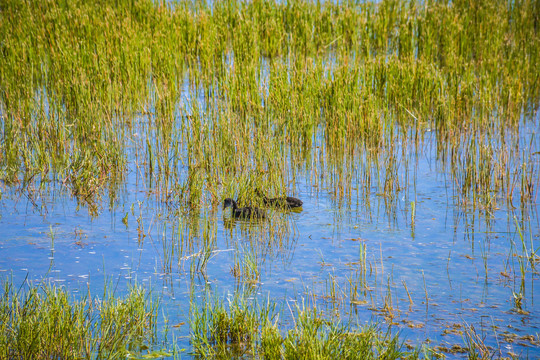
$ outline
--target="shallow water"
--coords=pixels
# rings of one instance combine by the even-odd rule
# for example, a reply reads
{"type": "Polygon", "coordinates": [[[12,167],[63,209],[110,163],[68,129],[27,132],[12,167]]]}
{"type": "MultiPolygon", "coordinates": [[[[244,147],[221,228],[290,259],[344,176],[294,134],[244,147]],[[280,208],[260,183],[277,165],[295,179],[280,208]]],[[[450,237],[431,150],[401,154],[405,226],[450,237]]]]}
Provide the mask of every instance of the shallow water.
{"type": "MultiPolygon", "coordinates": [[[[105,196],[96,217],[58,186],[32,200],[32,188],[20,192],[2,185],[0,220],[0,277],[20,284],[27,278],[36,282],[47,280],[64,285],[73,292],[100,294],[106,284],[113,283],[120,294],[131,281],[144,284],[162,299],[162,309],[170,325],[182,324],[169,332],[178,339],[179,348],[188,349],[190,293],[193,285],[199,297],[209,290],[222,299],[241,289],[276,302],[283,311],[282,322],[287,327],[289,307],[296,303],[309,302],[343,319],[354,317],[359,323],[376,322],[391,325],[409,344],[452,347],[455,343],[465,347],[464,330],[473,328],[486,344],[503,352],[531,358],[540,356],[538,341],[540,318],[538,311],[539,286],[538,261],[529,263],[520,256],[540,249],[539,207],[536,202],[525,208],[503,206],[491,213],[455,204],[460,200],[453,194],[448,174],[438,165],[428,135],[425,150],[408,170],[417,174],[390,206],[374,187],[368,201],[354,193],[349,201],[342,201],[323,185],[310,182],[309,173],[298,179],[295,194],[304,201],[304,207],[298,211],[269,210],[270,220],[257,223],[224,220],[221,208],[203,204],[199,214],[188,213],[173,202],[162,202],[138,175],[134,164],[128,173],[125,186],[111,208],[105,196]],[[203,228],[208,228],[209,238],[215,241],[206,267],[191,271],[198,258],[193,255],[203,248],[203,228]],[[257,264],[259,276],[234,277],[233,267],[249,262],[257,264]],[[359,284],[357,301],[352,305],[350,295],[351,284],[359,284]],[[514,294],[523,293],[521,309],[517,309],[514,294]],[[415,201],[415,225],[411,225],[411,201],[415,201]],[[365,270],[363,274],[361,249],[365,249],[365,270]],[[522,277],[520,262],[526,268],[522,277]],[[523,233],[524,249],[518,230],[523,233]]],[[[524,133],[534,136],[539,122],[537,118],[524,133]]]]}

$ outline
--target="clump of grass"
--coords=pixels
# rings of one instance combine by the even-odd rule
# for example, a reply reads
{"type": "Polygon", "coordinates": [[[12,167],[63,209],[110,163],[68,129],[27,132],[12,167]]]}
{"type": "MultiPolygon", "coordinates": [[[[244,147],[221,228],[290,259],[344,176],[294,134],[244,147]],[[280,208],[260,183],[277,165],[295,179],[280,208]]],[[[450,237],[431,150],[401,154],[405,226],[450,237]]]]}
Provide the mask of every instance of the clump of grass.
{"type": "Polygon", "coordinates": [[[235,295],[227,306],[221,301],[205,302],[203,309],[192,309],[191,327],[192,331],[191,339],[194,353],[199,356],[210,357],[237,356],[247,355],[269,359],[297,359],[301,358],[320,359],[332,359],[336,358],[355,359],[361,358],[375,359],[420,358],[419,352],[406,352],[397,336],[382,332],[373,326],[358,328],[350,324],[346,325],[326,319],[315,307],[305,308],[297,307],[293,313],[294,327],[284,333],[280,328],[279,319],[274,303],[269,302],[261,306],[254,300],[249,301],[241,295],[235,295]]]}
{"type": "Polygon", "coordinates": [[[295,328],[289,330],[283,341],[284,345],[284,357],[289,359],[300,358],[329,359],[337,358],[352,359],[375,359],[418,358],[418,354],[404,351],[397,336],[393,336],[389,333],[382,333],[375,327],[369,326],[359,329],[346,325],[326,320],[315,308],[301,309],[297,309],[295,328]]]}
{"type": "Polygon", "coordinates": [[[157,306],[146,291],[142,288],[135,286],[123,297],[115,297],[110,293],[106,293],[103,299],[86,297],[75,299],[70,296],[65,289],[50,285],[30,285],[15,289],[11,283],[6,281],[3,285],[3,292],[0,301],[0,357],[6,359],[23,358],[27,359],[76,358],[102,358],[119,359],[131,354],[139,354],[155,342],[155,325],[157,306]]]}
{"type": "MultiPolygon", "coordinates": [[[[198,309],[198,304],[192,303],[191,316],[190,323],[192,332],[191,339],[194,353],[201,356],[208,357],[222,356],[228,353],[240,355],[247,353],[253,353],[254,339],[258,331],[258,327],[260,322],[259,315],[255,306],[249,306],[247,299],[240,296],[234,296],[232,300],[227,304],[217,299],[205,301],[202,309],[198,309]]],[[[261,313],[268,313],[264,311],[261,313]]]]}
{"type": "Polygon", "coordinates": [[[485,344],[485,336],[482,336],[476,332],[474,326],[465,323],[465,332],[463,336],[466,347],[465,349],[467,350],[469,359],[482,359],[493,358],[498,355],[501,356],[500,350],[493,349],[493,348],[485,344]]]}
{"type": "Polygon", "coordinates": [[[235,277],[237,281],[241,281],[248,284],[256,285],[259,281],[260,275],[260,271],[259,266],[257,262],[256,254],[255,254],[249,250],[239,247],[234,256],[234,264],[231,269],[231,274],[235,277]]]}

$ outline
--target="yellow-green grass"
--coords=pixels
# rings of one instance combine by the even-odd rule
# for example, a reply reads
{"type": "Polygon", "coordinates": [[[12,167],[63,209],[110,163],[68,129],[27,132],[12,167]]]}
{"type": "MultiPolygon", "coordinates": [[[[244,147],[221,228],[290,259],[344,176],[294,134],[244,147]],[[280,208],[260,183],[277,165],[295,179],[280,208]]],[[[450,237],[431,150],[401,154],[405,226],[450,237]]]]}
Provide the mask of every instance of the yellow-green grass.
{"type": "Polygon", "coordinates": [[[355,191],[364,197],[375,187],[391,202],[406,187],[412,150],[419,155],[428,130],[436,132],[429,145],[437,149],[439,162],[451,174],[448,182],[464,203],[493,207],[502,199],[512,201],[518,195],[523,204],[533,196],[535,176],[538,172],[532,153],[539,146],[534,138],[519,142],[520,130],[533,120],[538,103],[539,68],[538,3],[534,1],[505,2],[383,1],[375,4],[255,1],[248,3],[237,1],[216,2],[212,7],[188,2],[164,3],[147,0],[112,3],[52,0],[41,2],[6,1],[2,4],[0,73],[1,137],[0,177],[6,184],[23,185],[36,180],[44,190],[48,183],[65,185],[83,202],[95,206],[106,188],[112,202],[129,166],[136,166],[165,199],[176,196],[188,207],[198,207],[206,200],[215,205],[247,178],[274,193],[284,193],[295,186],[298,175],[305,175],[317,185],[322,181],[337,197],[349,199],[355,191]]]}
{"type": "Polygon", "coordinates": [[[102,297],[89,294],[78,299],[74,298],[65,288],[44,284],[39,285],[25,284],[18,288],[8,281],[4,281],[0,304],[0,357],[4,359],[49,359],[53,358],[72,359],[87,359],[100,358],[119,359],[131,355],[138,355],[152,346],[156,340],[156,327],[157,305],[146,290],[133,286],[125,296],[116,296],[106,289],[102,297]]]}

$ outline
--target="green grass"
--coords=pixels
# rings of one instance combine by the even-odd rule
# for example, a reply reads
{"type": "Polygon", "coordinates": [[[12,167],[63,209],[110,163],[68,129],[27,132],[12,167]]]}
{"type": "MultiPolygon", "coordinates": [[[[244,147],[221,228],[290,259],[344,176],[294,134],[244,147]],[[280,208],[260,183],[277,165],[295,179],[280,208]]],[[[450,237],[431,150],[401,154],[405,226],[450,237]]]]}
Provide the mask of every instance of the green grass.
{"type": "Polygon", "coordinates": [[[116,296],[107,290],[103,297],[87,295],[77,300],[63,288],[52,285],[24,285],[17,289],[9,281],[4,281],[0,305],[0,357],[4,359],[48,359],[52,358],[73,359],[97,359],[102,358],[117,359],[124,358],[130,354],[137,355],[150,348],[156,340],[156,318],[157,304],[153,302],[149,294],[142,288],[132,287],[125,296],[116,296]]]}
{"type": "Polygon", "coordinates": [[[427,129],[435,130],[435,145],[441,164],[449,169],[453,191],[462,199],[455,204],[471,203],[475,206],[494,208],[500,200],[530,202],[538,169],[531,154],[539,144],[527,145],[518,141],[519,128],[534,118],[539,96],[540,48],[535,16],[539,11],[537,1],[506,2],[494,0],[479,3],[434,1],[425,2],[388,0],[376,4],[293,2],[256,1],[249,3],[230,1],[216,3],[213,8],[188,2],[165,4],[148,0],[116,3],[47,1],[38,3],[9,1],[2,5],[0,70],[1,138],[0,178],[7,183],[22,186],[34,181],[44,190],[50,183],[65,186],[96,214],[105,188],[113,202],[130,163],[135,162],[151,186],[157,186],[163,199],[176,196],[187,206],[198,209],[205,200],[215,204],[245,176],[256,177],[257,185],[282,194],[295,186],[297,175],[329,174],[323,181],[340,198],[351,201],[354,183],[360,185],[356,191],[366,198],[374,184],[391,205],[403,187],[398,170],[405,171],[410,156],[391,145],[402,142],[419,152],[427,129]]]}
{"type": "Polygon", "coordinates": [[[428,349],[407,350],[397,336],[371,325],[362,327],[352,324],[344,324],[334,319],[329,319],[314,306],[293,307],[291,314],[293,325],[284,327],[280,321],[280,312],[276,311],[275,304],[270,302],[262,304],[254,300],[250,301],[240,292],[226,303],[224,301],[207,299],[201,309],[196,305],[191,318],[192,342],[194,355],[202,357],[231,357],[246,356],[265,359],[333,359],[337,358],[352,359],[396,359],[400,358],[413,359],[429,357],[433,355],[428,349]]]}

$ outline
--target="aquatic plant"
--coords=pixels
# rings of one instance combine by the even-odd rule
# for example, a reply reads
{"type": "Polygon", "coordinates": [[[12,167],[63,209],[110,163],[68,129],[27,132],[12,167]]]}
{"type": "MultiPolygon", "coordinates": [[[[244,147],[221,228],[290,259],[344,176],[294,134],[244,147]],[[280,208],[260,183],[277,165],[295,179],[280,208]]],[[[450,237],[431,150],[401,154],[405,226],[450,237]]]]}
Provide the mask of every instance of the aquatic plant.
{"type": "Polygon", "coordinates": [[[151,296],[142,288],[135,286],[124,296],[116,296],[107,290],[103,298],[89,295],[77,299],[70,295],[64,288],[46,284],[36,285],[24,285],[17,289],[10,281],[4,281],[2,295],[0,299],[0,357],[5,359],[18,358],[46,359],[55,358],[108,358],[115,359],[124,358],[130,354],[136,355],[150,348],[156,339],[156,316],[157,304],[153,302],[151,296]]]}
{"type": "Polygon", "coordinates": [[[538,103],[539,38],[535,24],[538,3],[492,1],[475,4],[463,1],[422,3],[390,0],[375,4],[255,1],[248,3],[229,1],[210,6],[188,2],[166,3],[143,0],[132,3],[72,2],[69,6],[58,0],[35,3],[5,2],[2,13],[0,70],[1,140],[0,176],[5,183],[22,186],[36,180],[44,190],[47,184],[62,184],[96,214],[104,188],[113,200],[132,162],[165,200],[175,193],[188,207],[199,207],[204,198],[218,204],[224,189],[236,183],[237,176],[259,176],[268,191],[282,194],[294,183],[298,171],[304,170],[316,185],[321,181],[316,174],[328,174],[322,179],[337,197],[350,199],[354,190],[367,198],[374,184],[392,209],[397,193],[403,191],[401,176],[408,178],[410,157],[404,151],[409,146],[420,154],[424,140],[436,148],[442,166],[452,175],[448,182],[462,204],[492,208],[501,200],[526,202],[534,196],[536,167],[533,154],[537,143],[523,144],[516,135],[534,119],[538,103]],[[435,138],[426,141],[426,131],[435,130],[435,138]],[[393,143],[408,145],[397,150],[393,143]]]}
{"type": "Polygon", "coordinates": [[[389,359],[406,358],[415,359],[421,357],[418,351],[405,351],[396,336],[382,332],[374,326],[367,326],[360,328],[326,319],[315,307],[295,307],[293,315],[294,326],[286,332],[280,329],[278,322],[279,318],[273,303],[259,303],[255,301],[249,301],[239,292],[230,299],[228,303],[218,300],[205,301],[202,309],[194,308],[192,312],[191,324],[194,355],[208,357],[257,356],[267,359],[296,359],[300,358],[329,359],[338,357],[348,359],[389,359]]]}

